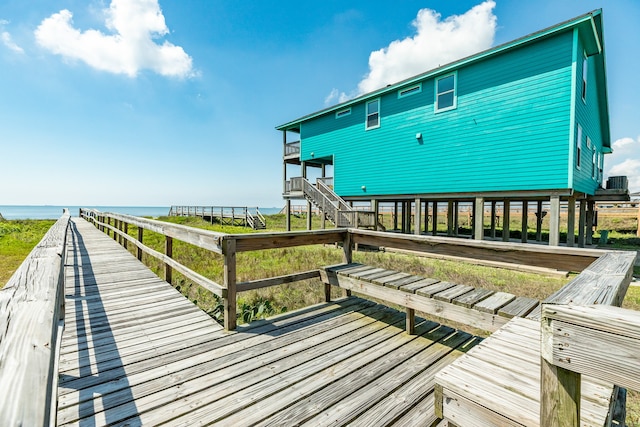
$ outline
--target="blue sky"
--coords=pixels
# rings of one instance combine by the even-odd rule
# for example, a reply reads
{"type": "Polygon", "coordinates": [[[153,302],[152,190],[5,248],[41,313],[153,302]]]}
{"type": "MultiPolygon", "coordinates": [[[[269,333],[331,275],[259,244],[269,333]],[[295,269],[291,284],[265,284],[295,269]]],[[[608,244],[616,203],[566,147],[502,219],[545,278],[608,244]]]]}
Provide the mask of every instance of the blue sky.
{"type": "Polygon", "coordinates": [[[615,153],[605,157],[605,174],[629,174],[632,190],[640,192],[639,48],[640,1],[545,0],[524,2],[519,0],[473,1],[321,1],[207,0],[2,0],[0,10],[0,204],[110,205],[163,206],[174,204],[282,206],[282,136],[274,127],[382,83],[375,78],[395,79],[398,71],[426,65],[407,62],[409,54],[423,43],[429,60],[440,61],[445,40],[456,41],[446,54],[465,56],[475,50],[503,43],[601,7],[604,11],[611,128],[615,153]]]}

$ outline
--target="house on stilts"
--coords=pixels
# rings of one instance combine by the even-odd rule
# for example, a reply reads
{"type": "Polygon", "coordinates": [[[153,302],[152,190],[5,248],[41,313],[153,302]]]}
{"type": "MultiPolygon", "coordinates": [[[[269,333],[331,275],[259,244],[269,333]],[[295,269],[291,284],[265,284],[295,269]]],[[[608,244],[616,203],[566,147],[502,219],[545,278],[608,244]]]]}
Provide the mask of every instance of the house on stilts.
{"type": "Polygon", "coordinates": [[[436,233],[438,212],[447,218],[447,235],[457,235],[458,209],[464,203],[472,208],[472,238],[496,237],[496,225],[502,221],[503,240],[509,240],[510,211],[516,205],[523,214],[523,230],[527,227],[527,212],[535,210],[539,237],[543,215],[548,214],[550,246],[560,244],[561,211],[568,230],[562,243],[581,246],[590,243],[595,217],[595,201],[629,200],[626,179],[613,178],[603,185],[604,156],[611,151],[602,14],[600,9],[432,70],[278,126],[283,136],[283,192],[289,218],[292,199],[307,200],[309,211],[314,207],[337,226],[359,226],[378,227],[378,214],[381,204],[391,205],[398,214],[394,228],[406,233],[436,233]],[[355,211],[351,205],[366,202],[368,211],[355,211]],[[490,212],[490,225],[485,223],[485,211],[490,212]],[[315,183],[308,178],[313,175],[319,177],[315,183]]]}

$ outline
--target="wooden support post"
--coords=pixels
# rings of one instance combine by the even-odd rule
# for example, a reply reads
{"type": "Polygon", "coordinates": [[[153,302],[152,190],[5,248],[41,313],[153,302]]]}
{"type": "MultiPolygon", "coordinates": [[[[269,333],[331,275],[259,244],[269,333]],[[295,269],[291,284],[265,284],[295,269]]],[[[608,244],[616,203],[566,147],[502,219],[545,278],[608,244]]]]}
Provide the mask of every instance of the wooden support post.
{"type": "Polygon", "coordinates": [[[491,226],[490,235],[493,240],[494,239],[496,238],[496,206],[497,202],[495,200],[491,202],[491,221],[490,228],[491,226]]]}
{"type": "Polygon", "coordinates": [[[448,201],[447,212],[447,235],[449,236],[453,236],[454,234],[453,227],[454,229],[454,202],[452,201],[448,201]]]}
{"type": "Polygon", "coordinates": [[[559,228],[560,216],[560,199],[558,195],[554,195],[550,197],[550,214],[549,237],[549,246],[559,246],[560,240],[560,232],[559,228]]]}
{"type": "Polygon", "coordinates": [[[394,231],[395,230],[399,229],[398,228],[398,201],[394,202],[393,222],[394,231]]]}
{"type": "Polygon", "coordinates": [[[113,232],[113,239],[114,241],[118,241],[118,234],[116,230],[120,229],[119,228],[119,220],[114,219],[113,222],[113,226],[115,229],[113,232]]]}
{"type": "Polygon", "coordinates": [[[438,213],[438,202],[433,200],[432,205],[432,235],[435,236],[437,235],[438,213]]]}
{"type": "Polygon", "coordinates": [[[483,240],[484,236],[484,198],[480,197],[476,197],[474,205],[474,226],[473,224],[474,231],[473,238],[476,240],[483,240]]]}
{"type": "Polygon", "coordinates": [[[586,213],[586,200],[582,198],[579,202],[579,209],[578,232],[578,246],[582,248],[585,246],[585,235],[586,213]]]}
{"type": "Polygon", "coordinates": [[[379,225],[378,227],[379,221],[378,222],[379,214],[379,204],[378,200],[372,198],[371,203],[371,209],[373,210],[374,214],[374,218],[375,224],[374,228],[375,230],[379,230],[379,225]]]}
{"type": "MultiPolygon", "coordinates": [[[[416,198],[415,201],[414,227],[414,232],[417,236],[421,234],[421,226],[422,212],[421,210],[422,206],[422,202],[420,198],[416,198]]],[[[428,207],[426,210],[428,211],[428,207]]]]}
{"type": "Polygon", "coordinates": [[[236,295],[236,240],[232,238],[224,240],[225,243],[223,247],[224,263],[224,284],[226,288],[226,298],[223,299],[224,309],[224,328],[228,331],[236,330],[237,320],[236,295]]]}
{"type": "Polygon", "coordinates": [[[522,221],[521,232],[521,242],[523,243],[527,243],[528,239],[528,200],[527,202],[526,200],[522,202],[522,218],[521,223],[522,221]]]}
{"type": "MultiPolygon", "coordinates": [[[[165,241],[165,255],[170,258],[172,258],[172,244],[173,238],[168,236],[166,236],[165,241]]],[[[164,265],[165,275],[165,281],[166,281],[171,284],[172,282],[172,267],[167,264],[164,265]]]]}
{"type": "Polygon", "coordinates": [[[286,218],[286,231],[291,231],[291,200],[287,198],[286,203],[286,210],[285,208],[286,214],[285,213],[286,218]]]}
{"type": "Polygon", "coordinates": [[[548,427],[578,427],[580,422],[581,378],[579,373],[573,372],[551,364],[543,358],[541,360],[541,368],[540,425],[548,427]]]}
{"type": "MultiPolygon", "coordinates": [[[[352,262],[352,255],[353,249],[352,234],[348,231],[345,235],[343,242],[343,263],[347,264],[352,262]]],[[[351,290],[345,289],[344,292],[344,296],[348,297],[351,296],[351,290]]]]}
{"type": "Polygon", "coordinates": [[[407,334],[412,335],[416,334],[415,333],[415,310],[407,307],[406,310],[406,330],[407,334]]]}
{"type": "Polygon", "coordinates": [[[637,237],[640,237],[640,203],[638,207],[637,224],[637,237]]]}
{"type": "Polygon", "coordinates": [[[459,224],[459,202],[455,200],[454,205],[454,236],[458,236],[459,224]]]}
{"type": "Polygon", "coordinates": [[[595,218],[595,202],[591,201],[587,201],[587,206],[586,229],[585,231],[586,235],[585,244],[588,245],[593,245],[593,233],[595,218]]]}
{"type": "Polygon", "coordinates": [[[503,205],[503,214],[502,237],[502,241],[507,242],[510,240],[510,200],[504,200],[503,205]]]}
{"type": "Polygon", "coordinates": [[[306,222],[307,230],[312,230],[312,205],[310,201],[307,201],[307,215],[306,222]]]}
{"type": "MultiPolygon", "coordinates": [[[[122,243],[125,249],[129,248],[128,247],[128,241],[124,236],[122,237],[123,241],[122,243]]],[[[128,223],[126,222],[124,222],[124,230],[123,230],[125,234],[128,234],[128,223]]]]}
{"type": "Polygon", "coordinates": [[[543,202],[538,200],[537,204],[536,225],[536,241],[540,242],[541,240],[542,242],[542,232],[543,212],[542,208],[543,206],[543,202]]]}
{"type": "Polygon", "coordinates": [[[424,203],[424,212],[423,210],[424,216],[424,233],[427,234],[429,230],[428,226],[429,222],[429,203],[430,202],[426,201],[424,203]]]}
{"type": "Polygon", "coordinates": [[[567,247],[571,247],[575,246],[575,204],[576,200],[575,197],[570,197],[568,200],[567,213],[568,217],[567,218],[567,247]]]}
{"type": "MultiPolygon", "coordinates": [[[[142,227],[138,227],[137,232],[137,240],[141,243],[143,243],[143,234],[144,230],[142,227]]],[[[139,247],[137,247],[136,251],[137,259],[141,261],[142,259],[142,255],[143,253],[141,248],[139,247]]]]}

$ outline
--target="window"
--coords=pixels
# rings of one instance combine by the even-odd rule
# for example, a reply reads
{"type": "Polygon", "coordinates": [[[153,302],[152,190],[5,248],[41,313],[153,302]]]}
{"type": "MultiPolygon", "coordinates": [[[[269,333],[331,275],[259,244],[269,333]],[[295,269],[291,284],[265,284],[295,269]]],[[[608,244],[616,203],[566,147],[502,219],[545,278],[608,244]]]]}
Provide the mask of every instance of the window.
{"type": "Polygon", "coordinates": [[[435,83],[436,87],[436,92],[435,111],[437,112],[444,111],[456,108],[456,74],[452,74],[447,76],[436,79],[435,83]]]}
{"type": "Polygon", "coordinates": [[[335,115],[336,118],[339,118],[347,116],[351,114],[351,108],[347,108],[336,112],[335,115]]]}
{"type": "MultiPolygon", "coordinates": [[[[596,150],[594,145],[592,153],[592,162],[591,175],[593,179],[596,179],[596,172],[597,168],[596,159],[596,150]]],[[[592,146],[591,141],[589,137],[587,137],[587,146],[592,146]]]]}
{"type": "Polygon", "coordinates": [[[380,99],[369,101],[366,104],[366,128],[367,130],[376,128],[380,127],[380,117],[379,113],[380,107],[380,99]]]}
{"type": "Polygon", "coordinates": [[[409,88],[402,89],[398,91],[398,98],[402,98],[411,95],[416,94],[421,92],[421,84],[417,84],[417,85],[409,87],[409,88]]]}
{"type": "Polygon", "coordinates": [[[598,152],[598,177],[597,181],[601,183],[602,182],[603,174],[603,156],[601,152],[598,152]]]}
{"type": "Polygon", "coordinates": [[[588,67],[588,63],[586,54],[585,52],[583,57],[582,76],[582,90],[581,92],[582,96],[582,100],[586,103],[587,80],[588,67]]]}
{"type": "Polygon", "coordinates": [[[577,131],[576,144],[576,148],[575,152],[576,158],[576,166],[579,170],[580,169],[581,163],[581,155],[582,133],[582,129],[580,125],[578,125],[577,131]]]}

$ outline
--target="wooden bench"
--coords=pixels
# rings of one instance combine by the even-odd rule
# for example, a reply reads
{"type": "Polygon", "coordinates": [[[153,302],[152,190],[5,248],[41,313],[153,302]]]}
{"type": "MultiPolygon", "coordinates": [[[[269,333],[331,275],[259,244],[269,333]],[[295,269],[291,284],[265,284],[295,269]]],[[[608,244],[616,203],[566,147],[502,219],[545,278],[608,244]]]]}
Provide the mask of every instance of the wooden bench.
{"type": "Polygon", "coordinates": [[[407,331],[412,334],[415,321],[415,310],[430,314],[492,332],[496,330],[511,318],[525,316],[539,307],[539,300],[517,296],[503,292],[497,292],[465,285],[451,283],[402,272],[355,263],[348,263],[321,268],[321,277],[326,286],[335,286],[403,306],[407,308],[407,331]]]}
{"type": "MultiPolygon", "coordinates": [[[[527,315],[528,319],[513,319],[469,352],[436,374],[436,416],[459,426],[540,426],[541,372],[548,368],[541,364],[541,311],[539,307],[527,315]]],[[[541,306],[552,307],[563,305],[585,306],[594,304],[620,306],[631,279],[636,252],[609,252],[600,257],[567,285],[543,301],[541,306]]],[[[584,375],[582,383],[581,408],[581,425],[592,426],[610,425],[617,396],[624,396],[614,385],[584,375]]]]}

